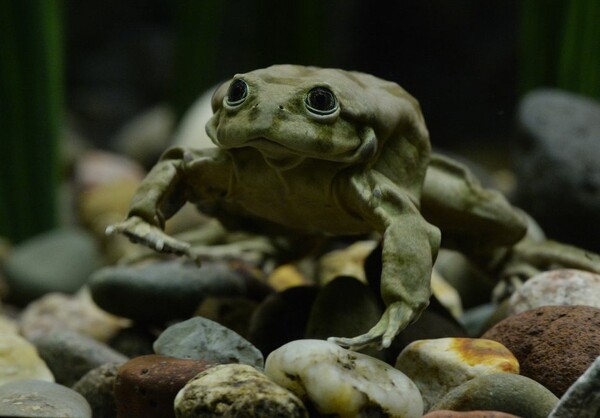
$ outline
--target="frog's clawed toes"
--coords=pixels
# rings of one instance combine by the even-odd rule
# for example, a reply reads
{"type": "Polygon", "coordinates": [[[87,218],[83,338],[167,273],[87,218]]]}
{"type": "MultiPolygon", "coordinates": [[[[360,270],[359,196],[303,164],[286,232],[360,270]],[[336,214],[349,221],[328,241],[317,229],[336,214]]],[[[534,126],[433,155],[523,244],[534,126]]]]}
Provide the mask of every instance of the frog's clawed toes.
{"type": "Polygon", "coordinates": [[[327,340],[350,350],[360,350],[367,347],[376,347],[379,349],[384,349],[389,347],[394,339],[410,322],[414,316],[414,310],[402,302],[396,302],[389,305],[378,323],[366,333],[353,338],[331,337],[327,340]]]}
{"type": "Polygon", "coordinates": [[[131,242],[136,243],[140,243],[158,252],[181,256],[185,255],[197,262],[198,262],[197,256],[192,253],[190,244],[176,239],[168,235],[158,228],[146,222],[140,218],[134,216],[129,218],[125,221],[108,227],[106,231],[108,235],[116,233],[121,233],[128,237],[131,242]]]}

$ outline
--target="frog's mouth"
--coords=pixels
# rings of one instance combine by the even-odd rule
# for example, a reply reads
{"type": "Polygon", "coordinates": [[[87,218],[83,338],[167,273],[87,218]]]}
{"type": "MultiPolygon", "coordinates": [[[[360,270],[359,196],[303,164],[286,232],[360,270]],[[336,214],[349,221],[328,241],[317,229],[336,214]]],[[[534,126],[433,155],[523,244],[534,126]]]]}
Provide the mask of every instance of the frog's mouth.
{"type": "Polygon", "coordinates": [[[300,155],[299,151],[287,147],[269,139],[264,137],[258,137],[250,140],[244,143],[244,147],[249,147],[257,149],[265,158],[265,160],[269,166],[282,170],[288,170],[301,164],[304,160],[305,156],[300,155]]]}

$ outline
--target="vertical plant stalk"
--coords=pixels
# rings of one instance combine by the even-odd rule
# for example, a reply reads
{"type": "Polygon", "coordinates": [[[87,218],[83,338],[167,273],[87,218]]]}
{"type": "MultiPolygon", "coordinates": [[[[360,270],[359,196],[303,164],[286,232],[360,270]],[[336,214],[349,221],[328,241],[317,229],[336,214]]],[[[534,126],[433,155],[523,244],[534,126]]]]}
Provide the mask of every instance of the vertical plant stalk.
{"type": "Polygon", "coordinates": [[[60,0],[30,0],[22,2],[7,0],[0,0],[0,189],[0,234],[14,241],[19,241],[54,227],[57,221],[58,146],[62,114],[62,64],[60,0]]]}
{"type": "Polygon", "coordinates": [[[568,4],[565,23],[564,34],[560,48],[561,52],[558,73],[558,85],[563,88],[598,98],[600,97],[600,2],[596,0],[571,0],[568,4]]]}

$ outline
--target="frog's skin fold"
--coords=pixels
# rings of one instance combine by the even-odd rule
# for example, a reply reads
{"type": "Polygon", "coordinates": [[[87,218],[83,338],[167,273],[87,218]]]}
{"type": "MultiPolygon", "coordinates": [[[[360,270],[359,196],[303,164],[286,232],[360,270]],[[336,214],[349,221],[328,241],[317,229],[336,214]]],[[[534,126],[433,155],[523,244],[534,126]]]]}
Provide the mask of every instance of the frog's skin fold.
{"type": "MultiPolygon", "coordinates": [[[[165,221],[180,209],[185,202],[192,202],[203,212],[217,218],[226,226],[233,229],[251,224],[266,234],[340,235],[363,234],[376,231],[383,236],[383,261],[381,281],[381,295],[387,307],[381,320],[366,334],[351,338],[331,338],[338,344],[354,349],[372,345],[387,347],[398,333],[427,307],[430,294],[430,275],[443,236],[444,246],[462,251],[481,265],[492,268],[501,261],[523,262],[512,250],[526,235],[527,225],[519,210],[511,206],[499,192],[484,189],[465,167],[444,157],[431,154],[428,132],[417,101],[398,85],[363,73],[289,65],[279,65],[238,75],[217,89],[212,99],[213,115],[205,128],[217,148],[201,150],[174,148],[167,150],[141,184],[132,201],[128,219],[109,228],[159,251],[195,256],[189,244],[163,233],[165,221]]],[[[584,265],[597,269],[600,263],[593,258],[584,265]]]]}

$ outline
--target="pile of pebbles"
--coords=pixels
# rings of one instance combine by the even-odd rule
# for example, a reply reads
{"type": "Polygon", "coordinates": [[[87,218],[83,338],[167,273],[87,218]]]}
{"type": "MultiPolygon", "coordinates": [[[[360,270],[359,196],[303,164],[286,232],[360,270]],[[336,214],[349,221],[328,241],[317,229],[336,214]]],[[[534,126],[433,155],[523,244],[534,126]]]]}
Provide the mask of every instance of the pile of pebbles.
{"type": "MultiPolygon", "coordinates": [[[[157,257],[144,252],[121,237],[105,237],[104,227],[123,218],[132,193],[145,172],[131,160],[105,152],[87,151],[76,160],[71,206],[76,208],[77,227],[59,229],[12,247],[0,243],[0,416],[137,418],[233,416],[240,417],[403,417],[541,418],[596,417],[600,412],[600,275],[569,269],[547,271],[533,277],[501,303],[490,302],[491,289],[459,255],[442,250],[432,278],[433,297],[429,308],[385,350],[348,351],[326,340],[330,336],[353,336],[366,332],[380,317],[385,308],[372,284],[378,273],[377,242],[338,243],[322,254],[267,270],[246,259],[226,258],[205,262],[201,268],[183,259],[157,257]]],[[[169,224],[172,233],[208,224],[185,212],[169,224]]]]}
{"type": "MultiPolygon", "coordinates": [[[[349,351],[325,340],[326,336],[356,335],[367,330],[381,315],[383,306],[367,284],[359,278],[339,276],[321,285],[309,284],[297,266],[285,265],[266,278],[255,268],[240,261],[206,263],[201,269],[183,260],[155,260],[131,266],[106,266],[95,270],[76,293],[50,292],[39,298],[38,280],[27,283],[26,266],[14,266],[24,251],[33,251],[53,240],[80,240],[85,231],[61,231],[15,248],[6,259],[7,287],[16,279],[22,284],[19,300],[30,300],[21,311],[7,304],[0,319],[0,407],[3,415],[15,416],[116,417],[298,416],[383,417],[539,417],[594,416],[600,408],[596,395],[599,389],[600,357],[600,275],[576,270],[553,270],[533,277],[494,311],[477,306],[456,317],[449,312],[461,312],[461,306],[448,307],[436,302],[386,350],[349,351]]],[[[61,263],[59,249],[71,246],[53,246],[56,271],[46,271],[49,277],[71,274],[69,263],[61,263]]],[[[433,286],[438,299],[447,301],[448,288],[433,286]]],[[[338,266],[346,249],[326,258],[338,266]]]]}

